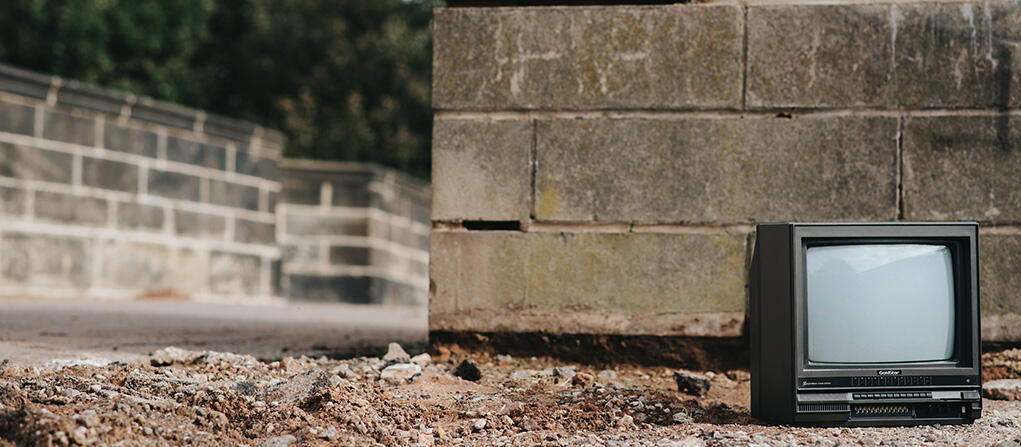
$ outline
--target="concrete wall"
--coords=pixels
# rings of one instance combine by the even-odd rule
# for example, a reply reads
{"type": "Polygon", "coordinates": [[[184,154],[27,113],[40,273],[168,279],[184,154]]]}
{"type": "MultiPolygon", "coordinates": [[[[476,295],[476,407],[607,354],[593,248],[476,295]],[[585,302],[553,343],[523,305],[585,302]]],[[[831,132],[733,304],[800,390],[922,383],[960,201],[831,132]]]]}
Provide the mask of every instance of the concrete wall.
{"type": "Polygon", "coordinates": [[[369,164],[286,159],[281,166],[282,199],[277,208],[277,238],[283,251],[282,280],[283,295],[294,299],[425,306],[428,294],[429,185],[391,169],[369,164]]]}
{"type": "Polygon", "coordinates": [[[202,300],[267,300],[274,295],[274,265],[280,261],[275,239],[275,203],[280,190],[277,168],[284,139],[280,132],[186,108],[93,87],[0,65],[0,296],[128,298],[149,295],[183,295],[202,300]]]}
{"type": "Polygon", "coordinates": [[[983,330],[986,340],[1021,340],[1021,78],[1021,1],[996,0],[987,2],[918,2],[825,4],[760,2],[649,6],[437,9],[435,13],[433,183],[430,325],[432,331],[490,331],[725,336],[740,336],[747,299],[747,272],[756,221],[882,221],[975,220],[982,222],[980,247],[983,330]]]}

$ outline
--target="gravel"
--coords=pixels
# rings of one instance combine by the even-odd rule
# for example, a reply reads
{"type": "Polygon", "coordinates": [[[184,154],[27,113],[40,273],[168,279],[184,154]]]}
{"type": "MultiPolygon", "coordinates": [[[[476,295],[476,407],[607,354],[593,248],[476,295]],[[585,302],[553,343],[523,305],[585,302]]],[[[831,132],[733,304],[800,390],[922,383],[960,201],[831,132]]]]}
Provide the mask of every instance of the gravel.
{"type": "Polygon", "coordinates": [[[755,446],[808,445],[816,446],[1013,445],[1021,438],[1021,401],[986,400],[983,418],[971,425],[865,428],[794,427],[762,425],[748,416],[749,377],[746,371],[708,371],[696,373],[712,383],[701,397],[678,392],[674,370],[658,367],[568,365],[544,358],[499,358],[449,349],[425,368],[413,363],[386,364],[380,357],[339,360],[290,356],[270,363],[231,353],[159,351],[160,358],[155,362],[7,367],[0,375],[0,445],[237,445],[260,446],[359,445],[638,446],[755,446]],[[421,372],[394,382],[387,371],[413,371],[421,372]],[[476,368],[476,381],[465,380],[454,374],[470,368],[476,368]]]}

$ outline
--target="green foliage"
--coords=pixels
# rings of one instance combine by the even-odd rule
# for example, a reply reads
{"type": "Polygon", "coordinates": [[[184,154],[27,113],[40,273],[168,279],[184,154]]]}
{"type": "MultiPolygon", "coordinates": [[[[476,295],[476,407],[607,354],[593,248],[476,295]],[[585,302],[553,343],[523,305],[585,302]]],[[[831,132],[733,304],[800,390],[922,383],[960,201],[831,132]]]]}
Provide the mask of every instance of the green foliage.
{"type": "Polygon", "coordinates": [[[430,21],[438,0],[160,0],[5,0],[0,7],[0,62],[179,103],[234,117],[252,120],[283,131],[289,136],[287,156],[377,162],[426,178],[429,174],[431,57],[430,21]]]}

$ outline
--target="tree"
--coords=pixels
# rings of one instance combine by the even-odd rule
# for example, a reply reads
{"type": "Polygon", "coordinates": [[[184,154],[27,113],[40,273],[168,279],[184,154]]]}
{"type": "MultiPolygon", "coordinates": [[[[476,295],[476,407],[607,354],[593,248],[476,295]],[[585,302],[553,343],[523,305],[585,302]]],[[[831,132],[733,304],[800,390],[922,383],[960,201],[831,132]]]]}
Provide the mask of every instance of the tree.
{"type": "Polygon", "coordinates": [[[333,1],[329,0],[179,0],[148,1],[112,0],[7,0],[0,8],[0,61],[7,63],[254,121],[283,131],[289,138],[286,156],[376,162],[425,178],[429,177],[431,56],[430,21],[438,0],[333,1]]]}

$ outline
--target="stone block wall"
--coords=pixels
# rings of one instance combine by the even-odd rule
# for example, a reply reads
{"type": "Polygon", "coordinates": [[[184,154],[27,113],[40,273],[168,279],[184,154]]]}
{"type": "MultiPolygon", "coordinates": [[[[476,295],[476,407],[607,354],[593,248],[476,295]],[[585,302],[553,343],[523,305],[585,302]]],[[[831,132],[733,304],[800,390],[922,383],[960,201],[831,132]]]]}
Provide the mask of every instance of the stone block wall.
{"type": "Polygon", "coordinates": [[[280,260],[276,243],[274,209],[280,190],[277,167],[284,142],[283,134],[248,123],[0,65],[0,296],[127,298],[150,295],[182,295],[201,300],[267,300],[275,295],[274,267],[280,260]]]}
{"type": "Polygon", "coordinates": [[[527,332],[724,336],[741,335],[747,299],[747,277],[756,221],[979,221],[983,334],[988,341],[1021,341],[1021,70],[1021,3],[1014,0],[984,2],[713,2],[687,5],[436,9],[434,31],[433,229],[430,244],[430,327],[432,331],[527,332]]]}
{"type": "Polygon", "coordinates": [[[394,170],[370,164],[288,159],[281,164],[282,198],[277,207],[277,239],[281,245],[283,257],[281,284],[283,295],[292,299],[402,305],[426,305],[428,293],[429,185],[394,170]]]}

